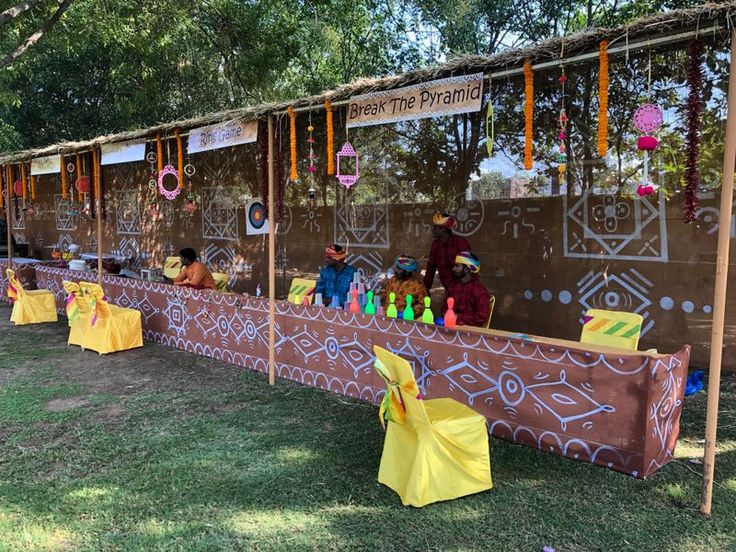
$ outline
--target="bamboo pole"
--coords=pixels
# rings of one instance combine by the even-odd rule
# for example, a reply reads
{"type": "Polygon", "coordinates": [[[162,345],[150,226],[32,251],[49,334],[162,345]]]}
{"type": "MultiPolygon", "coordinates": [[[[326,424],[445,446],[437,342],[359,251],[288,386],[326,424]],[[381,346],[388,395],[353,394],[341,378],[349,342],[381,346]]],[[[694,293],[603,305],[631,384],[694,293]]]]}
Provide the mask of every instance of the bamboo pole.
{"type": "Polygon", "coordinates": [[[269,236],[268,240],[269,274],[269,384],[274,386],[275,382],[275,250],[276,228],[274,198],[274,138],[273,117],[268,115],[268,187],[269,191],[268,206],[269,236]]]}
{"type": "Polygon", "coordinates": [[[5,204],[6,214],[7,238],[8,268],[12,270],[12,259],[13,255],[12,238],[12,207],[13,189],[14,183],[8,181],[12,179],[12,170],[9,165],[6,165],[6,186],[7,192],[5,204]]]}
{"type": "Polygon", "coordinates": [[[725,141],[722,177],[722,181],[716,266],[716,274],[710,355],[704,461],[704,475],[700,511],[708,517],[711,513],[713,484],[717,438],[717,426],[726,305],[727,285],[729,262],[730,236],[734,181],[734,164],[736,160],[736,30],[732,32],[725,141]]]}

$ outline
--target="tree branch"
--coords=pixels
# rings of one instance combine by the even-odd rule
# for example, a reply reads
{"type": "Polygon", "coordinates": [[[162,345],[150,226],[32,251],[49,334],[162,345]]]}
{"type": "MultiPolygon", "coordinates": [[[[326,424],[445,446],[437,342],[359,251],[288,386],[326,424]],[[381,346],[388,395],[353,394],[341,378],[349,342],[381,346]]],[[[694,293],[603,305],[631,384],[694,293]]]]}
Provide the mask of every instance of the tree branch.
{"type": "Polygon", "coordinates": [[[26,0],[13,7],[9,8],[1,13],[0,14],[0,27],[8,23],[26,11],[32,8],[42,0],[26,0]]]}
{"type": "Polygon", "coordinates": [[[73,1],[74,0],[63,0],[53,15],[44,23],[42,27],[26,39],[17,49],[0,59],[0,70],[10,65],[28,50],[32,46],[37,42],[57,23],[73,1]]]}

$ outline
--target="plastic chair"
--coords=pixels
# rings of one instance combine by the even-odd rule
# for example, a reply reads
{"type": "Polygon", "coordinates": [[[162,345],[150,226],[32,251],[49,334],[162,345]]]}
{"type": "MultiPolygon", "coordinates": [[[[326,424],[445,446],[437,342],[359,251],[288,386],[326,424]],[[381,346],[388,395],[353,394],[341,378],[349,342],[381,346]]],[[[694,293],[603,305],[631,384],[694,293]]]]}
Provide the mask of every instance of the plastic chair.
{"type": "Polygon", "coordinates": [[[143,346],[141,313],[137,310],[119,307],[108,303],[101,287],[97,284],[86,282],[80,282],[80,286],[85,298],[89,303],[89,321],[88,328],[83,337],[81,348],[93,350],[101,354],[105,354],[139,347],[143,346]]]}
{"type": "Polygon", "coordinates": [[[581,343],[594,344],[616,348],[636,351],[641,333],[641,328],[643,321],[643,317],[635,313],[590,309],[585,316],[586,321],[583,326],[580,339],[581,343]]]}
{"type": "Polygon", "coordinates": [[[33,324],[38,323],[56,322],[58,318],[56,307],[56,300],[53,292],[44,289],[26,291],[16,276],[15,272],[11,269],[6,269],[6,274],[8,278],[8,297],[13,302],[13,306],[10,321],[17,325],[33,324]]]}
{"type": "Polygon", "coordinates": [[[182,267],[179,256],[170,256],[165,259],[164,266],[164,275],[168,278],[172,279],[178,276],[181,271],[182,267]]]}
{"type": "Polygon", "coordinates": [[[490,298],[489,313],[488,318],[486,324],[486,329],[490,329],[490,326],[494,310],[496,300],[494,295],[491,295],[490,298]]]}
{"type": "Polygon", "coordinates": [[[211,273],[217,287],[217,291],[224,293],[229,293],[229,276],[224,273],[211,273]]]}
{"type": "Polygon", "coordinates": [[[411,366],[406,360],[378,346],[374,346],[376,357],[375,368],[387,384],[387,390],[379,411],[382,424],[388,423],[379,472],[378,481],[396,491],[404,505],[419,507],[439,501],[447,500],[492,489],[488,431],[485,418],[467,406],[449,398],[422,400],[411,366]]]}
{"type": "Polygon", "coordinates": [[[89,327],[89,302],[85,300],[84,295],[78,283],[68,281],[64,281],[63,286],[67,295],[66,300],[66,311],[70,330],[68,340],[68,345],[74,345],[82,347],[86,333],[89,327]]]}
{"type": "Polygon", "coordinates": [[[287,300],[290,303],[297,303],[297,298],[299,304],[302,304],[305,298],[306,298],[309,304],[312,304],[316,287],[316,281],[300,278],[294,278],[291,283],[287,300]]]}

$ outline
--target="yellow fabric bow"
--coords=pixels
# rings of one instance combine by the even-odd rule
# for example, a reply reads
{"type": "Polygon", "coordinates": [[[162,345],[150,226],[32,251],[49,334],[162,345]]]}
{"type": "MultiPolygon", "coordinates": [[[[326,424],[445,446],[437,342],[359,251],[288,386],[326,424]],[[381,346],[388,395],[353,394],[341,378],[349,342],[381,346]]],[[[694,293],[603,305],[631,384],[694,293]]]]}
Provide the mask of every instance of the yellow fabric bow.
{"type": "Polygon", "coordinates": [[[410,394],[415,397],[419,397],[419,390],[415,381],[408,382],[403,384],[398,382],[393,379],[390,372],[382,362],[377,359],[374,366],[379,374],[387,385],[387,389],[382,400],[379,410],[379,419],[385,431],[387,421],[403,424],[406,416],[405,409],[401,396],[402,391],[410,394]]]}

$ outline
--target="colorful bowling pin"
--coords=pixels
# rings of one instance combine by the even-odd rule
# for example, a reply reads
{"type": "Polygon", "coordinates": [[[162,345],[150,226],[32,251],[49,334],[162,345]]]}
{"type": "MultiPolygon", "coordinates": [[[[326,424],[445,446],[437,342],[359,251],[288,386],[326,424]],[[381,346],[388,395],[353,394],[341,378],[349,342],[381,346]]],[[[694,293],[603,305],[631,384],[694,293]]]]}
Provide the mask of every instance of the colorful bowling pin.
{"type": "Polygon", "coordinates": [[[397,308],[395,304],[395,293],[391,292],[389,295],[389,304],[386,310],[386,317],[391,318],[398,318],[398,313],[397,308]]]}
{"type": "Polygon", "coordinates": [[[382,316],[384,315],[384,311],[383,307],[381,303],[381,299],[378,295],[374,296],[374,303],[375,311],[376,315],[382,316]]]}
{"type": "Polygon", "coordinates": [[[340,308],[341,306],[339,297],[337,295],[333,295],[332,300],[330,306],[330,308],[340,308]]]}
{"type": "Polygon", "coordinates": [[[372,315],[376,315],[376,310],[374,302],[374,295],[373,291],[368,291],[366,300],[365,309],[365,314],[372,315]]]}
{"type": "Polygon", "coordinates": [[[360,305],[358,301],[358,289],[354,288],[352,292],[352,299],[351,301],[349,311],[355,313],[360,313],[361,311],[360,305]]]}
{"type": "Polygon", "coordinates": [[[432,312],[430,307],[431,303],[431,298],[427,296],[424,299],[424,309],[421,320],[423,323],[430,324],[434,324],[434,316],[432,312]]]}
{"type": "Polygon", "coordinates": [[[444,323],[445,327],[450,328],[455,328],[457,325],[457,317],[453,309],[454,305],[454,298],[450,297],[447,300],[447,310],[444,317],[444,323]]]}
{"type": "Polygon", "coordinates": [[[306,295],[305,295],[302,301],[302,305],[306,306],[310,306],[309,297],[306,295]]]}
{"type": "Polygon", "coordinates": [[[405,308],[403,312],[403,320],[415,320],[415,315],[411,305],[412,305],[413,298],[411,294],[406,294],[406,304],[405,308]]]}
{"type": "Polygon", "coordinates": [[[322,300],[322,295],[321,293],[317,293],[316,292],[315,297],[313,304],[315,306],[322,307],[324,306],[322,300]]]}

